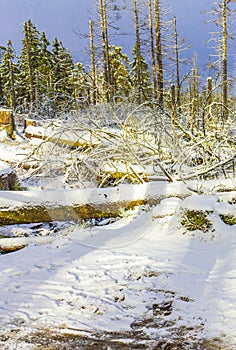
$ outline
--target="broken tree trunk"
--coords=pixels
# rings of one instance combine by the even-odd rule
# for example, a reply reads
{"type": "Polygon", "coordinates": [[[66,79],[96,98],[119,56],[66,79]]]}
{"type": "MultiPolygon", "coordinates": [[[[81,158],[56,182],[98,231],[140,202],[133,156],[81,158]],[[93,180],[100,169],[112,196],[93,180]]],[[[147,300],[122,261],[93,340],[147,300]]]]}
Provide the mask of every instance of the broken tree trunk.
{"type": "Polygon", "coordinates": [[[181,183],[168,183],[164,181],[160,183],[145,183],[141,185],[123,185],[113,188],[99,189],[95,188],[91,189],[71,190],[27,191],[0,191],[0,225],[20,224],[57,221],[75,221],[80,219],[99,218],[116,217],[120,216],[121,211],[130,209],[138,205],[159,203],[161,199],[173,196],[184,198],[192,193],[181,183]]]}
{"type": "Polygon", "coordinates": [[[12,137],[14,129],[14,121],[13,114],[11,109],[8,109],[0,108],[0,128],[6,130],[8,135],[11,137],[12,137]]]}

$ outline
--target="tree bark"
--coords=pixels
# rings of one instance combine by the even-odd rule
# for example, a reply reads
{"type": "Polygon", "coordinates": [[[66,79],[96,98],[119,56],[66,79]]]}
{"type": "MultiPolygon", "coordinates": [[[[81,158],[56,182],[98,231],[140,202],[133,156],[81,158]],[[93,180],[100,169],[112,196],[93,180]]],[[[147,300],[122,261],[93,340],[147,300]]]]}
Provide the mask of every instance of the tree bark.
{"type": "Polygon", "coordinates": [[[28,71],[29,75],[30,93],[30,98],[31,102],[34,102],[35,98],[34,84],[33,71],[32,64],[32,60],[30,48],[29,37],[28,26],[26,22],[24,22],[24,28],[25,42],[27,59],[28,71]]]}
{"type": "Polygon", "coordinates": [[[94,21],[90,20],[90,49],[91,65],[92,83],[92,102],[95,106],[97,101],[96,94],[96,74],[95,57],[95,48],[94,43],[93,26],[93,22],[94,21]]]}
{"type": "Polygon", "coordinates": [[[177,89],[176,94],[176,103],[178,107],[179,110],[181,105],[180,87],[180,78],[179,61],[179,51],[178,36],[176,20],[176,18],[175,16],[173,20],[174,24],[174,28],[175,46],[175,57],[176,75],[176,85],[177,89]]]}
{"type": "Polygon", "coordinates": [[[106,21],[106,0],[100,0],[100,8],[101,28],[102,48],[103,55],[103,59],[104,79],[104,94],[106,98],[106,101],[109,102],[109,80],[108,61],[108,56],[107,45],[108,47],[107,40],[107,33],[106,26],[107,28],[106,21]]]}
{"type": "Polygon", "coordinates": [[[8,49],[9,51],[9,73],[10,77],[11,91],[11,107],[14,111],[16,106],[15,89],[15,81],[13,69],[13,65],[11,55],[11,48],[9,45],[8,49]]]}
{"type": "Polygon", "coordinates": [[[153,87],[154,99],[157,99],[157,84],[156,65],[155,52],[154,37],[153,18],[152,0],[148,0],[149,16],[149,23],[150,37],[151,51],[152,67],[153,83],[153,87]]]}
{"type": "Polygon", "coordinates": [[[135,29],[136,41],[137,59],[136,69],[137,79],[137,89],[138,87],[137,95],[138,93],[137,99],[139,104],[141,104],[142,100],[142,91],[141,78],[142,74],[141,69],[141,45],[140,41],[139,22],[139,18],[137,5],[137,1],[135,0],[133,0],[133,6],[135,22],[135,29]]]}
{"type": "Polygon", "coordinates": [[[156,44],[156,57],[157,67],[158,87],[158,100],[161,107],[163,107],[164,103],[164,93],[163,72],[162,51],[161,36],[160,15],[160,7],[159,0],[154,0],[155,23],[156,44]]]}
{"type": "Polygon", "coordinates": [[[223,53],[222,62],[222,94],[223,114],[223,120],[227,118],[228,114],[227,107],[228,93],[228,89],[227,84],[228,86],[227,77],[227,0],[223,0],[222,3],[222,43],[223,47],[222,49],[223,53]]]}
{"type": "Polygon", "coordinates": [[[22,224],[42,222],[63,221],[74,221],[82,219],[97,218],[119,217],[121,211],[131,209],[138,205],[149,204],[153,205],[158,203],[164,198],[174,196],[184,198],[190,194],[185,185],[176,185],[176,183],[171,183],[162,181],[161,183],[153,183],[133,186],[127,185],[119,186],[112,189],[96,189],[98,188],[84,190],[58,191],[5,191],[1,191],[0,225],[22,224]]]}

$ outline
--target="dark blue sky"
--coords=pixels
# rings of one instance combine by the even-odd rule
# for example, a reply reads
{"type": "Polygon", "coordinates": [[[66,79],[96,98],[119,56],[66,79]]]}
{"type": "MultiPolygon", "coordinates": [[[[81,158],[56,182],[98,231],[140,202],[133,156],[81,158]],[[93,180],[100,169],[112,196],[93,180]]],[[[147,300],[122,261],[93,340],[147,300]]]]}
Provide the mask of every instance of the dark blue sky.
{"type": "MultiPolygon", "coordinates": [[[[18,52],[21,46],[23,23],[25,20],[30,19],[35,23],[40,32],[44,31],[51,42],[56,37],[62,41],[64,45],[72,51],[76,60],[84,61],[85,55],[83,51],[86,41],[80,38],[75,32],[80,30],[84,32],[88,31],[88,20],[92,9],[97,1],[93,0],[0,0],[0,21],[1,25],[0,38],[0,45],[5,46],[8,39],[11,39],[15,48],[18,52]]],[[[191,55],[194,51],[198,52],[198,58],[200,66],[208,62],[208,51],[204,42],[208,39],[208,27],[204,22],[206,18],[200,11],[209,10],[209,4],[214,1],[200,0],[163,0],[164,5],[173,9],[172,14],[177,16],[177,23],[180,35],[188,39],[192,46],[191,55]]],[[[123,43],[124,51],[133,46],[132,38],[126,37],[123,43]]],[[[123,22],[127,21],[124,16],[123,22]]]]}

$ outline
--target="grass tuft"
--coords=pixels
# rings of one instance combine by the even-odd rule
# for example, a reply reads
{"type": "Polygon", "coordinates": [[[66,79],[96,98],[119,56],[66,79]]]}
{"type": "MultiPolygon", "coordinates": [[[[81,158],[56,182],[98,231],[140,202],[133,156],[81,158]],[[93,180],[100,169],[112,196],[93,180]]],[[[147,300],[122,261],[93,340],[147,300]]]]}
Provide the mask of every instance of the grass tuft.
{"type": "Polygon", "coordinates": [[[183,215],[181,222],[182,226],[183,226],[189,231],[201,230],[201,231],[205,232],[209,231],[212,227],[212,224],[207,215],[205,212],[198,210],[200,211],[192,210],[186,210],[183,215]]]}
{"type": "Polygon", "coordinates": [[[226,224],[229,225],[236,225],[236,217],[234,215],[230,215],[230,214],[228,215],[220,215],[221,220],[226,224]]]}

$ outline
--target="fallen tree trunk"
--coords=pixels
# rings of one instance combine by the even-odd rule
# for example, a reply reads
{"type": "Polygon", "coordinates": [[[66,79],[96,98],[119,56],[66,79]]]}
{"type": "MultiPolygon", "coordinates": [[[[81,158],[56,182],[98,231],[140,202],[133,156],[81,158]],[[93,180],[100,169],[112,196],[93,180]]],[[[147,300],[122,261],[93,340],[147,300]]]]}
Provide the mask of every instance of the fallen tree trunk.
{"type": "Polygon", "coordinates": [[[61,221],[74,221],[80,219],[97,218],[118,217],[123,210],[131,209],[137,205],[150,204],[157,204],[164,198],[173,196],[183,198],[191,194],[190,190],[182,183],[177,182],[173,183],[161,182],[163,183],[147,183],[139,185],[122,185],[114,188],[70,190],[28,191],[0,191],[0,225],[22,224],[42,222],[61,221]]]}
{"type": "Polygon", "coordinates": [[[0,254],[5,254],[13,252],[22,249],[31,244],[38,245],[46,244],[54,241],[56,237],[49,236],[45,236],[47,237],[21,237],[1,238],[0,241],[0,254]]]}
{"type": "Polygon", "coordinates": [[[185,181],[188,180],[199,177],[204,175],[209,174],[214,170],[218,169],[216,168],[224,167],[224,165],[225,165],[232,162],[232,166],[233,168],[236,157],[236,154],[233,155],[233,156],[227,159],[212,165],[208,167],[204,166],[204,168],[191,174],[189,174],[186,176],[182,176],[176,179],[177,180],[185,181]]]}

